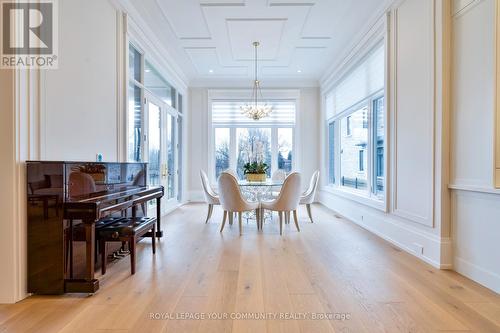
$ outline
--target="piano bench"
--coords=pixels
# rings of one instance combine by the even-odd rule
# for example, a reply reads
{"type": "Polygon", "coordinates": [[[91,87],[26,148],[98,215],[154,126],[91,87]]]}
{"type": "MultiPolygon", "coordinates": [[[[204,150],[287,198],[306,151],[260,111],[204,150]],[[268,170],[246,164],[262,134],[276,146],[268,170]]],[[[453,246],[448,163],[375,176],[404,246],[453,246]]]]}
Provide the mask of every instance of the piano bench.
{"type": "Polygon", "coordinates": [[[106,242],[128,242],[130,252],[131,266],[131,274],[135,274],[136,262],[136,242],[147,233],[151,230],[152,247],[153,255],[156,250],[155,236],[156,228],[156,218],[148,217],[128,217],[119,219],[115,223],[108,225],[97,230],[97,237],[99,240],[99,245],[101,252],[101,269],[103,276],[106,272],[106,262],[107,258],[106,247],[106,242]]]}

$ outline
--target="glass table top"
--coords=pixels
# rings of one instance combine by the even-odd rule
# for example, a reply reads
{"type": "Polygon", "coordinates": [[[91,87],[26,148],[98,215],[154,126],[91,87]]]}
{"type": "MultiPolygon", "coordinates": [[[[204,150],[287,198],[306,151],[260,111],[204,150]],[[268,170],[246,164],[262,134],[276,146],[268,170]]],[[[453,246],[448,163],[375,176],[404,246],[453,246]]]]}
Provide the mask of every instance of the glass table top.
{"type": "Polygon", "coordinates": [[[238,183],[241,186],[282,186],[284,181],[280,180],[273,180],[269,178],[262,182],[255,181],[239,180],[238,183]]]}

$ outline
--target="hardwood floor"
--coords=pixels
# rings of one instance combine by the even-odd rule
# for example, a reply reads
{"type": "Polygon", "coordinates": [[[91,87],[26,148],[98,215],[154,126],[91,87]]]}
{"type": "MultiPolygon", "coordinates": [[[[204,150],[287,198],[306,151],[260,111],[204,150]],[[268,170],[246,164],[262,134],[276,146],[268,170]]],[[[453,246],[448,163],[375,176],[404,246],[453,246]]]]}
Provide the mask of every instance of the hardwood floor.
{"type": "Polygon", "coordinates": [[[164,218],[165,237],[158,243],[156,256],[152,257],[149,239],[138,244],[137,273],[131,277],[128,257],[110,265],[101,283],[101,288],[95,295],[33,296],[14,305],[0,305],[0,332],[279,332],[432,332],[443,331],[500,332],[500,296],[454,272],[437,270],[318,205],[313,206],[314,224],[309,223],[305,208],[301,207],[299,214],[301,233],[297,232],[293,223],[285,226],[281,238],[277,221],[265,223],[263,232],[257,232],[255,222],[244,223],[243,237],[239,237],[237,223],[219,232],[223,212],[216,206],[211,221],[205,225],[206,205],[189,204],[164,218]],[[246,320],[234,317],[254,313],[283,316],[268,320],[246,320]],[[334,314],[345,319],[312,320],[312,315],[334,314]],[[200,320],[188,317],[196,315],[215,318],[200,320]],[[174,320],[166,315],[179,317],[174,320]]]}

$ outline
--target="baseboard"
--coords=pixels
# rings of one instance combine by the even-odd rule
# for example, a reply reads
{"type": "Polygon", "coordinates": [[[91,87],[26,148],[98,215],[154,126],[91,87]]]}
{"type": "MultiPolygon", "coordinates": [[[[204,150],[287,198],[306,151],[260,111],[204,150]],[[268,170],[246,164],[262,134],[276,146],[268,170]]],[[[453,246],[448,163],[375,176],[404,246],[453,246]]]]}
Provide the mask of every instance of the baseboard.
{"type": "Polygon", "coordinates": [[[394,216],[353,201],[337,196],[328,192],[321,191],[319,198],[321,204],[343,216],[347,219],[407,252],[438,269],[448,269],[452,268],[451,245],[451,240],[445,238],[443,239],[433,234],[429,233],[409,227],[402,222],[400,217],[394,216]]]}
{"type": "Polygon", "coordinates": [[[500,275],[482,268],[464,259],[460,258],[455,258],[454,263],[454,269],[459,273],[494,291],[500,295],[500,275]]]}

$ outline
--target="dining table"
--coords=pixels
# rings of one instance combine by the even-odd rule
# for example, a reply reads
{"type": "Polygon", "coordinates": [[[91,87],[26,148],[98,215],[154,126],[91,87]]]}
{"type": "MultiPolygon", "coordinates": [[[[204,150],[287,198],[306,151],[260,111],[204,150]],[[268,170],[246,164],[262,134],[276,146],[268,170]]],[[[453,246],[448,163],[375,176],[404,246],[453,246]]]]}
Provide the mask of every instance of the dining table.
{"type": "MultiPolygon", "coordinates": [[[[255,181],[239,180],[238,183],[240,187],[242,195],[249,201],[256,202],[268,201],[274,199],[273,193],[279,192],[282,186],[283,186],[284,180],[275,180],[268,178],[264,181],[255,181]]],[[[247,212],[243,215],[247,220],[256,218],[255,212],[247,212]]],[[[264,213],[264,220],[268,218],[272,217],[271,212],[267,212],[269,213],[264,213]]]]}

